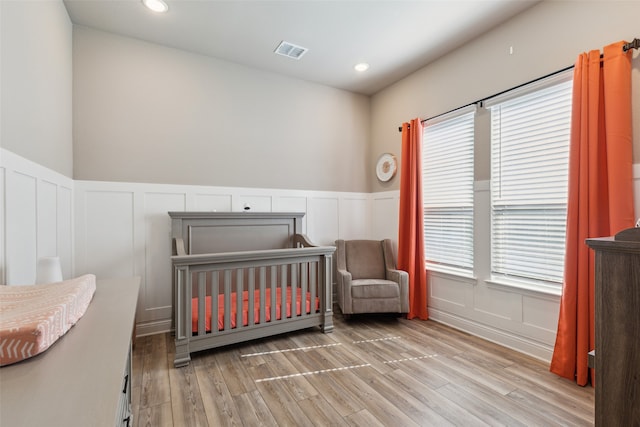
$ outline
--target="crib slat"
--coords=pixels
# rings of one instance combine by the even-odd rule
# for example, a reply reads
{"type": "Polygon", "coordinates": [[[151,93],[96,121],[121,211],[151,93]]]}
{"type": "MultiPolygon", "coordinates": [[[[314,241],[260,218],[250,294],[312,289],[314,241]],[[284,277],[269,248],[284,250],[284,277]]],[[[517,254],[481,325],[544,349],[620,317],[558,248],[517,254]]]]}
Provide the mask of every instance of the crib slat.
{"type": "Polygon", "coordinates": [[[288,264],[283,264],[281,267],[281,282],[280,287],[281,291],[280,306],[280,319],[285,319],[287,316],[286,308],[287,288],[288,284],[287,277],[288,264]]]}
{"type": "Polygon", "coordinates": [[[248,325],[250,326],[255,324],[255,318],[254,314],[255,310],[255,268],[249,268],[248,271],[248,325]]]}
{"type": "Polygon", "coordinates": [[[271,279],[269,283],[270,291],[270,310],[271,312],[270,317],[271,321],[275,321],[277,319],[276,315],[277,303],[276,305],[277,293],[277,266],[270,266],[271,275],[271,279]]]}
{"type": "MultiPolygon", "coordinates": [[[[318,289],[318,262],[311,262],[310,265],[310,308],[309,313],[316,313],[316,297],[318,289]]],[[[306,308],[306,302],[305,304],[305,310],[306,308]]]]}
{"type": "Polygon", "coordinates": [[[243,269],[239,267],[236,271],[236,328],[243,326],[243,269]]]}
{"type": "Polygon", "coordinates": [[[198,331],[198,335],[204,335],[206,332],[206,327],[205,323],[206,317],[205,313],[206,305],[206,272],[199,272],[197,275],[197,280],[196,280],[198,289],[197,291],[198,305],[197,309],[198,315],[198,326],[197,324],[198,331]]]}
{"type": "Polygon", "coordinates": [[[259,272],[259,287],[260,293],[259,291],[260,307],[259,311],[260,313],[260,323],[263,324],[266,322],[266,267],[260,267],[259,272]]]}
{"type": "Polygon", "coordinates": [[[300,307],[300,315],[302,316],[306,315],[306,298],[308,286],[308,278],[309,262],[303,262],[301,266],[301,284],[300,307]]]}
{"type": "Polygon", "coordinates": [[[231,288],[232,270],[224,270],[224,319],[223,330],[227,330],[231,329],[231,288]]]}
{"type": "Polygon", "coordinates": [[[298,265],[299,264],[295,263],[291,265],[291,298],[290,302],[291,310],[291,316],[292,318],[296,316],[296,303],[297,299],[298,279],[298,265]]]}
{"type": "Polygon", "coordinates": [[[211,314],[211,332],[216,333],[219,328],[218,324],[219,314],[219,297],[218,299],[219,292],[219,271],[212,271],[211,290],[211,314]]]}

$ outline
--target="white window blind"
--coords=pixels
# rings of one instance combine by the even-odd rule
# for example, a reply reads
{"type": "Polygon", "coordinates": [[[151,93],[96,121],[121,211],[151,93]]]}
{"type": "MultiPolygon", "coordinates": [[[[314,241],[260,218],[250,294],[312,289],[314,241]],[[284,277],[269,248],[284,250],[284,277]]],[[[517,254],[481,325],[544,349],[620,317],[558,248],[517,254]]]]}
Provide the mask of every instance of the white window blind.
{"type": "Polygon", "coordinates": [[[563,279],[567,197],[568,161],[571,115],[572,85],[570,73],[566,73],[548,82],[539,82],[530,87],[489,103],[491,114],[491,142],[492,268],[492,274],[498,277],[538,281],[543,286],[560,287],[563,279]]]}
{"type": "Polygon", "coordinates": [[[432,266],[467,270],[471,273],[473,269],[473,239],[474,127],[475,105],[426,123],[423,133],[423,172],[424,241],[426,262],[432,266]]]}

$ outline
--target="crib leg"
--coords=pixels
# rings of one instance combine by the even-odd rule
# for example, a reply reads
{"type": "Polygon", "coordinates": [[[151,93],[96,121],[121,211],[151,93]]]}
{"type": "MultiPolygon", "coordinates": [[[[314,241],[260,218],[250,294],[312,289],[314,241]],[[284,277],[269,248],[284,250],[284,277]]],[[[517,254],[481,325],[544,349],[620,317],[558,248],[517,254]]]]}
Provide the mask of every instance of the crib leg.
{"type": "Polygon", "coordinates": [[[331,311],[326,311],[323,317],[323,324],[321,325],[321,329],[323,333],[330,333],[332,332],[334,328],[333,323],[333,312],[331,311]]]}
{"type": "Polygon", "coordinates": [[[174,361],[174,367],[178,368],[183,367],[189,365],[191,359],[190,355],[188,342],[185,342],[185,340],[180,340],[181,342],[178,340],[175,341],[176,351],[174,361]]]}

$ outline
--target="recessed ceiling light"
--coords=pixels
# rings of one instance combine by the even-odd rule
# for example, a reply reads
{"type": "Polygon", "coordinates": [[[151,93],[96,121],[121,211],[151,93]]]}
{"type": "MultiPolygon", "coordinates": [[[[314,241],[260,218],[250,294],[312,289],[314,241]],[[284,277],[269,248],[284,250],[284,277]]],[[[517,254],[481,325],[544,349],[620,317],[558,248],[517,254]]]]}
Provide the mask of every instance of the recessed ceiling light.
{"type": "Polygon", "coordinates": [[[359,63],[355,65],[354,68],[356,71],[363,72],[369,69],[369,67],[370,67],[368,63],[359,63]]]}
{"type": "Polygon", "coordinates": [[[162,13],[167,11],[168,9],[168,5],[162,0],[142,0],[142,2],[146,7],[155,12],[157,12],[162,13]]]}

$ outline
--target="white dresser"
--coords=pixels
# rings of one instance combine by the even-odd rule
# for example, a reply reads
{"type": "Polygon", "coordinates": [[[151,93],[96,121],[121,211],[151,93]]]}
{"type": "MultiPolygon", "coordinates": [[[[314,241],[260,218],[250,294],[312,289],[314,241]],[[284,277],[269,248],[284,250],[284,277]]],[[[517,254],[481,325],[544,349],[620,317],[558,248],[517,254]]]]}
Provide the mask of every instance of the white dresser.
{"type": "Polygon", "coordinates": [[[13,365],[0,368],[0,426],[50,427],[121,426],[132,425],[130,392],[131,342],[140,282],[139,278],[98,280],[94,297],[85,314],[67,333],[42,354],[13,365]]]}

